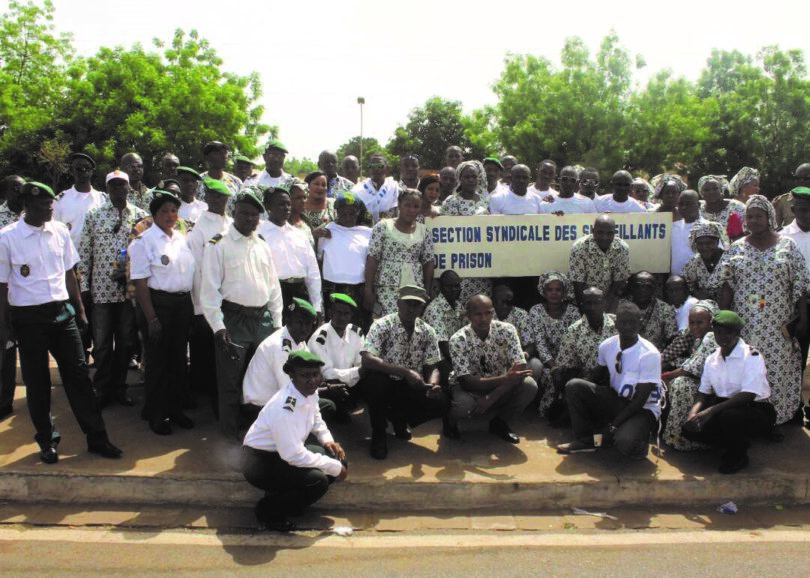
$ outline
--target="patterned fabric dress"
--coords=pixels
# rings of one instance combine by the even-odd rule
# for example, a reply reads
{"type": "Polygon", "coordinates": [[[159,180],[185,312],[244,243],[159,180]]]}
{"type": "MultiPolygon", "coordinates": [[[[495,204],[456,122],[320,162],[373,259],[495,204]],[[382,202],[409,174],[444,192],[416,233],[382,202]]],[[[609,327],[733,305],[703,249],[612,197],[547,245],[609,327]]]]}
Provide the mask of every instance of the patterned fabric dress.
{"type": "Polygon", "coordinates": [[[700,384],[700,378],[706,358],[718,348],[713,332],[708,332],[691,356],[679,367],[695,377],[687,376],[677,377],[669,383],[667,390],[667,400],[669,411],[663,437],[666,444],[680,451],[690,451],[709,447],[701,443],[691,441],[681,436],[681,430],[695,401],[695,395],[700,384]]]}
{"type": "Polygon", "coordinates": [[[305,210],[303,211],[303,215],[307,217],[312,227],[315,228],[328,224],[337,220],[337,214],[334,208],[334,198],[328,198],[325,208],[319,211],[305,210]]]}
{"type": "Polygon", "coordinates": [[[683,276],[688,285],[690,294],[694,296],[697,291],[704,291],[708,293],[704,297],[715,301],[719,301],[720,289],[715,283],[714,272],[708,270],[703,260],[699,254],[695,254],[684,266],[683,271],[683,276]]]}
{"type": "MultiPolygon", "coordinates": [[[[537,357],[541,363],[557,360],[560,344],[569,327],[582,317],[575,305],[567,304],[565,309],[560,319],[553,319],[547,312],[543,303],[533,306],[529,312],[530,320],[530,329],[537,351],[537,357]]],[[[538,386],[541,390],[539,408],[540,414],[544,415],[554,400],[555,395],[550,368],[543,367],[538,386]]]]}
{"type": "Polygon", "coordinates": [[[730,199],[727,204],[721,211],[716,213],[710,212],[706,209],[704,200],[700,204],[700,214],[704,219],[720,223],[727,233],[729,237],[738,237],[741,231],[735,230],[744,223],[745,208],[744,204],[734,199],[730,199]],[[732,225],[729,229],[729,221],[732,220],[732,225]],[[732,215],[736,215],[734,220],[731,219],[732,215]]]}
{"type": "Polygon", "coordinates": [[[423,265],[433,260],[433,244],[429,229],[422,223],[415,222],[414,232],[407,234],[396,230],[394,219],[384,219],[373,227],[368,254],[377,260],[377,269],[374,282],[374,291],[377,303],[375,313],[380,316],[397,312],[396,295],[400,285],[413,284],[424,288],[423,273],[423,265]]]}
{"type": "MultiPolygon", "coordinates": [[[[444,216],[468,216],[485,215],[489,214],[489,200],[480,195],[478,200],[467,200],[457,194],[453,194],[445,199],[441,207],[441,214],[444,216]]],[[[465,304],[470,297],[481,294],[491,297],[492,293],[492,281],[488,278],[467,277],[462,279],[461,290],[460,303],[465,304]]]]}
{"type": "Polygon", "coordinates": [[[810,283],[810,277],[802,255],[792,239],[780,237],[775,245],[762,252],[744,239],[737,240],[724,255],[718,266],[717,274],[719,282],[728,284],[734,294],[734,310],[747,322],[740,335],[747,343],[761,352],[765,361],[769,383],[772,391],[771,401],[777,412],[777,425],[789,421],[801,404],[802,361],[800,357],[800,348],[797,339],[785,339],[780,327],[792,318],[799,299],[810,283]]]}

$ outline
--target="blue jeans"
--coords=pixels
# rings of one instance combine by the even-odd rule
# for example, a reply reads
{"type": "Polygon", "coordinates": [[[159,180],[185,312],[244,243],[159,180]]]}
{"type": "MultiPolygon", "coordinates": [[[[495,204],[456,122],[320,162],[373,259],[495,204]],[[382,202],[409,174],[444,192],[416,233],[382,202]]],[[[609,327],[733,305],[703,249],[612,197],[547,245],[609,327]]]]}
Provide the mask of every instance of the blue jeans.
{"type": "Polygon", "coordinates": [[[95,303],[93,307],[92,331],[94,344],[93,355],[96,367],[93,383],[97,394],[108,396],[123,393],[126,389],[126,381],[129,357],[133,348],[132,337],[134,333],[135,319],[134,308],[129,300],[121,303],[95,303]]]}

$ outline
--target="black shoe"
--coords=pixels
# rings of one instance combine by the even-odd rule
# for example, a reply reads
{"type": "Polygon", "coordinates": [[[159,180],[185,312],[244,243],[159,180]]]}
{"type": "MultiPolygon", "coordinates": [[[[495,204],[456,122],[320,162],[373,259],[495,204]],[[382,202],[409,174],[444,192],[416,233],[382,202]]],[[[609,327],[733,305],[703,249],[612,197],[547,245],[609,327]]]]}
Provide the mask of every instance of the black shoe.
{"type": "Polygon", "coordinates": [[[271,531],[288,532],[296,530],[296,524],[282,516],[275,514],[271,514],[266,511],[265,498],[262,498],[254,508],[254,512],[259,523],[263,528],[271,531]]]}
{"type": "Polygon", "coordinates": [[[49,464],[53,464],[58,462],[59,458],[57,450],[55,446],[50,446],[46,448],[41,450],[39,455],[40,459],[43,463],[49,464]]]}
{"type": "Polygon", "coordinates": [[[406,424],[402,423],[403,424],[394,424],[394,433],[396,438],[406,441],[412,440],[412,434],[410,428],[406,424]]]}
{"type": "Polygon", "coordinates": [[[122,454],[122,450],[112,444],[109,440],[104,440],[106,441],[88,444],[88,452],[99,455],[106,458],[115,459],[120,458],[122,454]]]}
{"type": "Polygon", "coordinates": [[[733,474],[745,468],[749,465],[749,459],[746,453],[740,456],[728,456],[724,457],[718,469],[719,473],[724,474],[733,474]]]}
{"type": "Polygon", "coordinates": [[[373,458],[379,460],[383,460],[387,458],[387,443],[385,433],[381,435],[372,435],[370,453],[373,458]]]}
{"type": "Polygon", "coordinates": [[[136,358],[134,357],[129,360],[128,365],[128,369],[131,370],[138,370],[140,366],[136,358]]]}
{"type": "Polygon", "coordinates": [[[122,391],[115,394],[113,398],[117,403],[123,406],[130,407],[135,405],[134,401],[126,392],[122,391]]]}
{"type": "Polygon", "coordinates": [[[159,435],[169,435],[173,432],[168,418],[165,419],[157,420],[150,420],[149,424],[150,430],[159,435]]]}
{"type": "Polygon", "coordinates": [[[13,415],[14,413],[13,407],[10,404],[9,406],[5,406],[1,408],[0,409],[0,421],[4,420],[13,415]]]}
{"type": "Polygon", "coordinates": [[[184,429],[190,429],[194,428],[194,423],[189,417],[182,413],[178,413],[170,416],[169,420],[173,423],[184,429]]]}
{"type": "Polygon", "coordinates": [[[509,426],[501,419],[496,417],[491,420],[489,426],[489,431],[500,438],[509,443],[516,444],[520,443],[520,438],[510,430],[509,426]]]}
{"type": "Polygon", "coordinates": [[[444,418],[443,425],[442,434],[449,439],[454,440],[458,440],[461,436],[456,424],[450,425],[448,421],[444,418]]]}

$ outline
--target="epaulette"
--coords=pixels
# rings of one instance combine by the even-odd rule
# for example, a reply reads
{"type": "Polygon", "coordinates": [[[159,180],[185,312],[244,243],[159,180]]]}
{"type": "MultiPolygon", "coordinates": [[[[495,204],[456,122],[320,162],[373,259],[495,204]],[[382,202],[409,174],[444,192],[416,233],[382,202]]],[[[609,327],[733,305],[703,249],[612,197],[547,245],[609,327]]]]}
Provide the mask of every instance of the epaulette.
{"type": "Polygon", "coordinates": [[[209,240],[209,244],[215,244],[219,242],[223,237],[223,235],[221,234],[217,234],[209,240]]]}
{"type": "Polygon", "coordinates": [[[265,241],[265,239],[262,235],[257,233],[258,238],[262,240],[263,241],[265,241]]]}
{"type": "Polygon", "coordinates": [[[759,356],[760,354],[758,350],[752,348],[750,351],[751,355],[754,356],[759,356]]]}
{"type": "Polygon", "coordinates": [[[351,331],[355,332],[358,336],[363,337],[364,335],[362,328],[353,324],[350,324],[349,327],[351,331]]]}
{"type": "Polygon", "coordinates": [[[292,348],[292,344],[291,340],[287,339],[283,339],[282,344],[282,350],[288,353],[291,352],[292,348]]]}
{"type": "Polygon", "coordinates": [[[296,405],[296,401],[295,397],[289,396],[288,396],[283,407],[283,409],[293,413],[296,405]]]}
{"type": "Polygon", "coordinates": [[[326,329],[322,329],[319,333],[315,341],[321,345],[325,345],[327,337],[327,333],[326,329]]]}

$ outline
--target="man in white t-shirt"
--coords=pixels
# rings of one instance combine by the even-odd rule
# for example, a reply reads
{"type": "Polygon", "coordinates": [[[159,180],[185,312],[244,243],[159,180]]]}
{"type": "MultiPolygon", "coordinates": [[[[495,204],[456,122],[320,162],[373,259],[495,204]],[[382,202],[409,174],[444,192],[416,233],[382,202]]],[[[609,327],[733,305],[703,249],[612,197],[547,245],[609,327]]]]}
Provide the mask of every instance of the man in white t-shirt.
{"type": "Polygon", "coordinates": [[[597,197],[594,201],[598,213],[621,213],[646,212],[646,209],[633,199],[629,195],[633,178],[630,173],[624,170],[620,170],[615,173],[611,180],[612,194],[597,197]]]}
{"type": "Polygon", "coordinates": [[[562,215],[569,214],[596,213],[596,209],[593,201],[589,198],[578,194],[579,178],[578,170],[572,166],[566,166],[560,172],[560,192],[555,196],[550,194],[545,201],[551,200],[551,210],[556,214],[562,215]]]}
{"type": "Polygon", "coordinates": [[[635,304],[623,301],[618,307],[615,324],[619,334],[600,343],[595,382],[572,378],[566,385],[566,393],[575,441],[556,446],[559,454],[594,452],[600,436],[603,448],[615,445],[622,454],[634,460],[646,459],[648,449],[649,435],[660,417],[661,409],[659,403],[662,393],[660,385],[660,353],[650,342],[639,336],[642,320],[641,312],[635,304]]]}
{"type": "Polygon", "coordinates": [[[528,190],[528,186],[531,176],[530,170],[526,165],[518,164],[513,167],[511,173],[511,185],[509,189],[492,195],[490,202],[490,213],[494,215],[501,214],[519,215],[545,213],[550,213],[549,204],[542,201],[539,197],[528,190]]]}
{"type": "Polygon", "coordinates": [[[271,188],[285,183],[291,176],[282,170],[288,149],[278,139],[271,139],[266,143],[263,157],[265,164],[265,169],[260,173],[251,176],[245,181],[245,185],[264,185],[271,188]]]}
{"type": "Polygon", "coordinates": [[[369,160],[369,168],[370,178],[356,185],[351,191],[362,200],[372,217],[374,225],[381,219],[387,217],[392,209],[397,206],[400,185],[391,177],[386,177],[387,163],[386,157],[381,154],[373,154],[369,160]]]}
{"type": "Polygon", "coordinates": [[[556,197],[558,193],[550,187],[556,177],[557,171],[557,165],[552,159],[545,159],[538,163],[537,174],[537,178],[534,184],[528,189],[530,193],[534,194],[542,199],[548,196],[556,197]]]}

